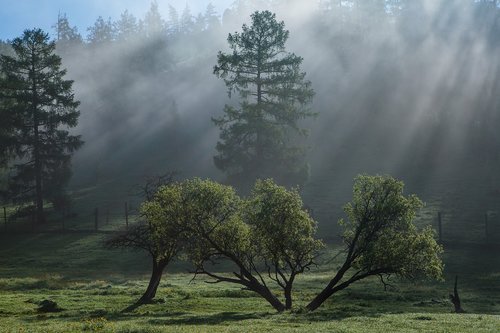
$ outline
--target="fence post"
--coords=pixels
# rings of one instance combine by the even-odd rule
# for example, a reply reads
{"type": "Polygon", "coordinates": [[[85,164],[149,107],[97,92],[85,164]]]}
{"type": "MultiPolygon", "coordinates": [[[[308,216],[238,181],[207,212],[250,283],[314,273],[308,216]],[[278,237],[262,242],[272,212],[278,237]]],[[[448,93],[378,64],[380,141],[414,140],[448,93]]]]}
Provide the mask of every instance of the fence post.
{"type": "Polygon", "coordinates": [[[126,225],[126,229],[128,229],[128,204],[126,201],[124,205],[125,209],[125,215],[126,225]]]}
{"type": "Polygon", "coordinates": [[[95,231],[98,231],[98,208],[95,208],[95,231]]]}
{"type": "Polygon", "coordinates": [[[66,206],[64,205],[62,209],[62,229],[64,232],[65,228],[65,219],[67,214],[66,213],[66,206]]]}
{"type": "Polygon", "coordinates": [[[3,207],[4,223],[5,229],[7,229],[7,218],[6,207],[3,207]]]}
{"type": "Polygon", "coordinates": [[[490,240],[489,239],[489,225],[488,216],[488,212],[486,212],[484,216],[485,218],[485,233],[486,241],[490,240]]]}
{"type": "Polygon", "coordinates": [[[441,212],[438,212],[438,238],[440,243],[442,243],[442,216],[441,212]]]}
{"type": "Polygon", "coordinates": [[[31,216],[31,226],[33,233],[35,230],[35,224],[36,218],[36,214],[35,210],[33,210],[31,216]]]}

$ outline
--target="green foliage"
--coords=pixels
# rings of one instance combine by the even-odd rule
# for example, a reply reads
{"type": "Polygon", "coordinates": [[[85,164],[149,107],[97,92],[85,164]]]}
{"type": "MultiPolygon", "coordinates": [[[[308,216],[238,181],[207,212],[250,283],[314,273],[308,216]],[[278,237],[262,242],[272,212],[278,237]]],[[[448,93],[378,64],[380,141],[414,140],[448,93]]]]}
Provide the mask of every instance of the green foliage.
{"type": "Polygon", "coordinates": [[[13,40],[11,44],[15,56],[2,55],[0,59],[0,92],[2,99],[0,105],[3,127],[8,124],[7,128],[0,129],[2,150],[12,153],[7,157],[15,158],[15,171],[10,184],[11,198],[19,202],[36,202],[37,220],[43,220],[43,199],[58,200],[63,196],[64,187],[71,177],[70,164],[71,154],[82,145],[81,137],[70,135],[68,130],[60,127],[76,127],[79,114],[79,102],[74,100],[72,88],[73,81],[65,80],[66,70],[61,69],[61,58],[55,54],[55,42],[49,40],[48,34],[39,29],[25,31],[22,36],[13,40]]]}
{"type": "Polygon", "coordinates": [[[188,258],[195,265],[197,274],[205,274],[221,282],[227,282],[240,284],[264,297],[279,311],[292,306],[292,286],[297,275],[309,269],[322,243],[314,238],[316,224],[308,215],[296,190],[289,191],[277,185],[271,180],[257,182],[251,196],[246,200],[239,199],[233,188],[213,181],[196,178],[161,187],[153,199],[142,205],[142,214],[153,226],[154,237],[158,241],[174,237],[182,239],[188,258]],[[211,264],[226,261],[237,267],[232,278],[212,272],[211,264]],[[267,285],[272,280],[285,291],[286,307],[273,295],[267,285]],[[263,279],[266,274],[269,279],[263,279]]]}
{"type": "Polygon", "coordinates": [[[442,247],[436,243],[432,229],[426,228],[422,231],[417,230],[413,223],[417,210],[422,207],[422,203],[415,195],[403,196],[404,183],[388,176],[376,176],[360,175],[355,179],[352,201],[345,206],[345,211],[348,217],[347,221],[339,221],[345,229],[344,238],[346,256],[344,262],[327,285],[307,306],[309,310],[315,310],[333,294],[348,287],[355,282],[371,276],[379,276],[384,284],[384,278],[394,274],[407,279],[424,278],[442,279],[443,265],[441,259],[442,247]]]}
{"type": "Polygon", "coordinates": [[[115,31],[112,24],[111,19],[105,20],[100,15],[92,27],[87,28],[88,33],[87,38],[88,42],[95,46],[100,45],[109,44],[114,40],[115,36],[115,31]]]}
{"type": "Polygon", "coordinates": [[[227,173],[231,181],[243,186],[259,178],[273,177],[281,183],[294,184],[303,184],[307,178],[307,166],[304,160],[304,150],[300,143],[301,137],[307,133],[298,127],[298,121],[313,116],[306,106],[311,102],[314,93],[310,82],[305,80],[305,73],[300,71],[302,58],[285,51],[285,44],[290,34],[284,27],[284,22],[277,22],[275,14],[268,11],[256,12],[251,15],[252,22],[251,26],[243,25],[241,33],[229,34],[228,41],[231,53],[218,52],[218,64],[214,68],[214,74],[223,79],[228,89],[229,97],[234,92],[238,93],[241,102],[239,108],[226,105],[223,116],[212,121],[221,129],[220,140],[217,145],[218,154],[214,159],[216,166],[227,173]]]}
{"type": "Polygon", "coordinates": [[[71,27],[68,19],[66,14],[58,15],[58,19],[56,23],[53,27],[55,29],[57,46],[64,49],[68,48],[73,47],[82,43],[83,41],[81,36],[78,32],[78,30],[76,26],[71,27]]]}
{"type": "Polygon", "coordinates": [[[240,251],[243,242],[248,240],[237,218],[236,214],[240,205],[240,199],[232,188],[212,181],[195,178],[195,179],[174,183],[160,188],[152,200],[144,203],[141,208],[141,212],[151,224],[154,230],[154,237],[159,240],[173,237],[186,239],[185,244],[189,249],[189,256],[196,263],[202,262],[210,252],[211,242],[216,242],[229,251],[240,251]]]}
{"type": "Polygon", "coordinates": [[[377,271],[381,270],[386,274],[396,274],[402,277],[408,278],[427,277],[439,279],[442,275],[443,266],[439,256],[443,249],[435,242],[433,230],[428,227],[419,232],[413,223],[417,211],[424,205],[415,195],[404,197],[403,192],[404,183],[387,176],[369,176],[363,175],[356,178],[353,190],[353,200],[344,208],[348,218],[348,223],[343,223],[345,227],[344,240],[356,257],[352,265],[364,272],[377,271]]]}
{"type": "Polygon", "coordinates": [[[323,245],[320,240],[315,239],[316,223],[304,209],[302,201],[297,190],[288,190],[284,187],[276,185],[272,180],[258,181],[255,185],[251,195],[245,205],[244,220],[251,227],[252,243],[256,248],[255,250],[259,257],[269,265],[269,269],[275,273],[276,278],[287,271],[293,275],[309,268],[313,263],[318,251],[323,245]]]}

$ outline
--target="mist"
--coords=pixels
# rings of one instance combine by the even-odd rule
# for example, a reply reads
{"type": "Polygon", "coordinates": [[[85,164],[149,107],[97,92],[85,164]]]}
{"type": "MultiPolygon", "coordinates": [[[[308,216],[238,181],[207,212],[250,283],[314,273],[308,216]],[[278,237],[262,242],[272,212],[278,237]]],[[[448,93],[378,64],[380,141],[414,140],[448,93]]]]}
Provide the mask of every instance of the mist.
{"type": "Polygon", "coordinates": [[[500,161],[498,80],[500,60],[498,56],[499,9],[496,1],[394,1],[237,1],[222,13],[215,14],[209,22],[196,13],[183,13],[183,8],[177,8],[178,23],[173,16],[163,17],[164,28],[125,38],[115,36],[110,40],[58,45],[68,77],[73,80],[76,98],[81,101],[79,125],[73,131],[82,135],[85,145],[74,155],[72,190],[105,182],[120,184],[114,196],[128,195],[124,189],[151,175],[177,170],[181,178],[195,176],[225,180],[225,176],[214,167],[213,158],[219,133],[211,118],[221,116],[224,104],[238,104],[236,96],[229,98],[224,83],[212,74],[218,50],[227,51],[226,34],[240,30],[253,11],[268,9],[277,13],[278,20],[283,20],[291,35],[286,49],[304,58],[302,68],[316,93],[312,107],[319,117],[301,124],[310,132],[307,142],[311,177],[301,191],[327,239],[336,237],[336,221],[342,214],[342,205],[350,199],[353,176],[361,173],[390,174],[405,181],[408,193],[416,193],[428,203],[422,214],[422,223],[434,223],[434,211],[444,211],[449,220],[470,223],[472,230],[485,211],[497,211],[500,193],[498,186],[500,161]]]}

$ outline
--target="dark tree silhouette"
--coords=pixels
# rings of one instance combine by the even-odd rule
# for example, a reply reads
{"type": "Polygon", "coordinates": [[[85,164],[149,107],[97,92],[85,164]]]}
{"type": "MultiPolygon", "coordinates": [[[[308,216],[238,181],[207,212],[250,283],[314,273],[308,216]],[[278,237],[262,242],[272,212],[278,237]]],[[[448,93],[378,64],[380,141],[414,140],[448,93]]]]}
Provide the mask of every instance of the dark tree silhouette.
{"type": "Polygon", "coordinates": [[[2,55],[0,59],[1,76],[0,89],[3,101],[0,105],[3,118],[11,125],[7,140],[1,140],[2,144],[15,155],[14,166],[15,174],[11,177],[9,187],[12,200],[22,203],[34,202],[37,222],[44,222],[44,199],[59,200],[71,175],[70,166],[70,155],[83,144],[79,136],[70,135],[66,128],[76,126],[79,114],[77,109],[79,102],[74,100],[72,88],[73,81],[63,79],[67,71],[61,68],[61,58],[55,54],[55,42],[50,42],[48,34],[39,29],[25,30],[22,37],[14,39],[11,43],[15,56],[2,55]]]}
{"type": "Polygon", "coordinates": [[[257,12],[251,14],[252,26],[243,25],[241,33],[228,34],[228,41],[231,53],[218,52],[218,64],[214,68],[214,74],[223,79],[230,95],[234,92],[238,93],[241,102],[239,108],[226,104],[223,116],[212,120],[221,129],[220,140],[217,145],[218,154],[214,159],[216,166],[227,174],[232,182],[244,187],[259,179],[271,177],[282,183],[294,185],[305,183],[308,173],[308,167],[304,160],[304,151],[299,138],[307,133],[298,126],[299,120],[313,116],[307,106],[312,100],[313,94],[310,81],[305,80],[305,74],[299,70],[303,59],[285,50],[285,45],[290,33],[285,29],[284,22],[277,22],[275,14],[268,11],[257,12]]]}
{"type": "MultiPolygon", "coordinates": [[[[175,257],[180,249],[180,239],[176,233],[163,233],[161,237],[157,237],[158,233],[150,219],[145,218],[137,224],[106,240],[105,245],[108,249],[117,248],[145,251],[149,254],[152,261],[152,270],[149,283],[143,295],[133,304],[124,310],[125,312],[135,309],[141,305],[151,303],[155,297],[165,269],[168,265],[175,257]]],[[[144,184],[140,186],[139,195],[145,198],[146,201],[154,200],[155,194],[161,187],[172,183],[176,172],[170,172],[160,176],[148,178],[144,184]]]]}

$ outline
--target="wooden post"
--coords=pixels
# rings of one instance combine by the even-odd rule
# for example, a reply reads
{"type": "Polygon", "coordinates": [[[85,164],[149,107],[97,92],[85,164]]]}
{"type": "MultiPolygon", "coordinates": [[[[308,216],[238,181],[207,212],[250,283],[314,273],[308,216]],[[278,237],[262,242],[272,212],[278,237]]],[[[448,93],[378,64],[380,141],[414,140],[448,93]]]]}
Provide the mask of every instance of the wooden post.
{"type": "Polygon", "coordinates": [[[65,224],[66,210],[66,206],[63,206],[62,211],[62,229],[64,232],[65,228],[65,224]]]}
{"type": "Polygon", "coordinates": [[[6,207],[3,207],[4,223],[5,229],[7,229],[7,218],[6,207]]]}
{"type": "Polygon", "coordinates": [[[485,233],[486,241],[490,240],[489,239],[489,225],[488,216],[488,212],[486,212],[484,216],[485,220],[485,233]]]}
{"type": "Polygon", "coordinates": [[[35,210],[33,210],[31,216],[32,224],[31,222],[32,231],[36,230],[35,229],[36,214],[35,210]]]}
{"type": "Polygon", "coordinates": [[[438,235],[439,239],[438,237],[440,243],[442,243],[442,216],[441,212],[438,212],[438,235]]]}
{"type": "Polygon", "coordinates": [[[98,231],[98,208],[95,208],[95,231],[98,231]]]}
{"type": "Polygon", "coordinates": [[[128,204],[129,203],[125,202],[125,213],[126,227],[128,230],[128,204]]]}

